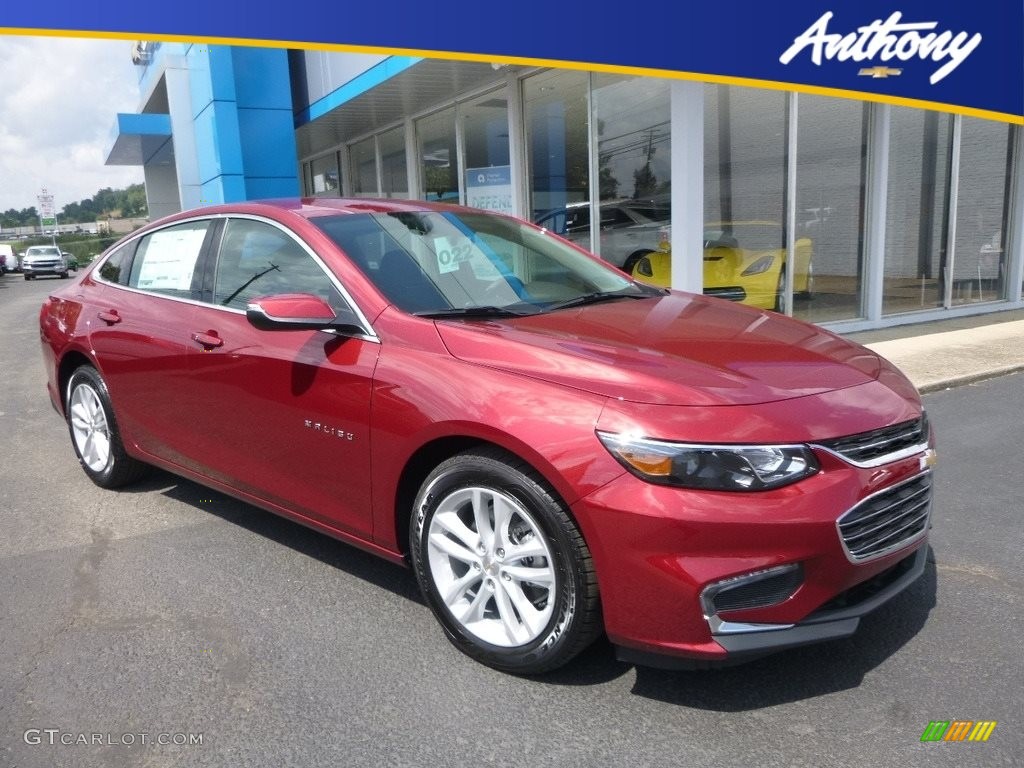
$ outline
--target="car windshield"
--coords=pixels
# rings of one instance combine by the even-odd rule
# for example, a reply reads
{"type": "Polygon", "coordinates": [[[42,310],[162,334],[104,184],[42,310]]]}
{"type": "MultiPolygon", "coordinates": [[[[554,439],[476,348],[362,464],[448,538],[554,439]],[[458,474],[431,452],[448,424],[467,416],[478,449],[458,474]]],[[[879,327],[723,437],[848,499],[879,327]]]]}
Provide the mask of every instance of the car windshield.
{"type": "Polygon", "coordinates": [[[483,213],[427,212],[336,214],[312,219],[396,306],[409,313],[438,316],[492,316],[504,314],[534,314],[592,302],[660,295],[662,291],[635,283],[621,272],[587,257],[561,241],[515,220],[483,213]]]}
{"type": "Polygon", "coordinates": [[[30,247],[27,252],[26,256],[60,256],[60,250],[55,247],[38,246],[36,247],[30,247]]]}

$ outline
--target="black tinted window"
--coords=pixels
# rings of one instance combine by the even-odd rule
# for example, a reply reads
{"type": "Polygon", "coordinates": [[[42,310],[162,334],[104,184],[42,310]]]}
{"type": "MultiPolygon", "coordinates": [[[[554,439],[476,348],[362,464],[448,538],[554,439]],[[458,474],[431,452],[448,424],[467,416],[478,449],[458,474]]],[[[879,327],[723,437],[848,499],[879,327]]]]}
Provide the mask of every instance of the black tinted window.
{"type": "Polygon", "coordinates": [[[101,265],[98,271],[101,278],[108,281],[122,285],[128,285],[131,265],[131,259],[137,243],[133,241],[117,249],[101,265]]]}

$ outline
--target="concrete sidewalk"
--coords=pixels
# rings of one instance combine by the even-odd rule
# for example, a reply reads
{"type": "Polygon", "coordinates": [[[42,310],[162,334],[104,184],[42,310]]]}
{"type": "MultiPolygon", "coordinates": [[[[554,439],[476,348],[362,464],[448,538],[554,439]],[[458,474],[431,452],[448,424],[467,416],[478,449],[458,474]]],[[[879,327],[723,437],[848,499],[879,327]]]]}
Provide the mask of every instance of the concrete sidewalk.
{"type": "Polygon", "coordinates": [[[1024,370],[1024,318],[1024,313],[1014,311],[980,318],[938,322],[848,335],[850,339],[863,344],[894,363],[902,370],[922,393],[965,384],[1005,374],[1024,370]]]}

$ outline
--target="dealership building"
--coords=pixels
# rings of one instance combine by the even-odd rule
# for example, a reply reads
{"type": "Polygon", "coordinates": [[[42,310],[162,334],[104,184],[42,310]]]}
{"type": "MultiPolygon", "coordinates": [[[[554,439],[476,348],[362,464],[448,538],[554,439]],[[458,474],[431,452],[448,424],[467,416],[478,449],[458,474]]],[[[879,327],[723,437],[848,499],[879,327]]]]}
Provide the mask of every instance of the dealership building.
{"type": "MultiPolygon", "coordinates": [[[[772,273],[780,293],[777,309],[842,332],[1024,307],[1024,130],[1004,122],[910,107],[763,87],[650,77],[581,68],[537,68],[505,63],[220,45],[136,43],[132,54],[139,71],[139,112],[118,115],[106,163],[143,166],[151,217],[220,202],[301,195],[441,200],[503,211],[542,224],[627,269],[650,252],[670,253],[671,284],[699,292],[724,250],[740,249],[749,256],[746,269],[772,273]]],[[[736,267],[737,286],[749,278],[736,267]]]]}

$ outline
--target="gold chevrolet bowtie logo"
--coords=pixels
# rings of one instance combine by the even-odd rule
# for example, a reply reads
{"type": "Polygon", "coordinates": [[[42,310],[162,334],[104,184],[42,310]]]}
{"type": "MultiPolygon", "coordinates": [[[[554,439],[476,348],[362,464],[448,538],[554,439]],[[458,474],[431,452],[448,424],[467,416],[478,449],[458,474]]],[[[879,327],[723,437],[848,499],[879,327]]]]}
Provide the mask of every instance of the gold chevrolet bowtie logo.
{"type": "Polygon", "coordinates": [[[902,69],[896,68],[891,68],[879,65],[872,67],[859,69],[859,76],[869,76],[876,79],[882,79],[902,74],[902,69]]]}

